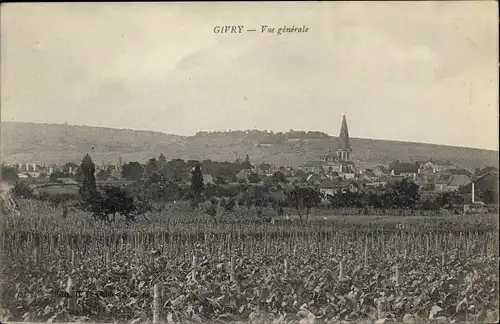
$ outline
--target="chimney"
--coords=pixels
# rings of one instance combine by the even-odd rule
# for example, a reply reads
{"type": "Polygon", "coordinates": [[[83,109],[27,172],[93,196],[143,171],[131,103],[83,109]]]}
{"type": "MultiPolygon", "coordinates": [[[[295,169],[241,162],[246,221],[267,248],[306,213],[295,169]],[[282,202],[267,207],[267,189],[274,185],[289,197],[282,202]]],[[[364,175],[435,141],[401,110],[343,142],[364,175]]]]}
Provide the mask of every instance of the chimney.
{"type": "Polygon", "coordinates": [[[472,203],[476,202],[475,201],[475,189],[474,182],[472,182],[472,191],[471,193],[472,203]]]}
{"type": "Polygon", "coordinates": [[[69,166],[69,172],[71,175],[72,171],[72,166],[69,166]]]}
{"type": "Polygon", "coordinates": [[[29,165],[30,164],[26,163],[26,171],[30,171],[29,165]]]}
{"type": "Polygon", "coordinates": [[[49,174],[52,174],[54,170],[53,171],[53,167],[49,167],[49,174]]]}
{"type": "Polygon", "coordinates": [[[36,163],[33,163],[33,172],[36,172],[36,163]]]}

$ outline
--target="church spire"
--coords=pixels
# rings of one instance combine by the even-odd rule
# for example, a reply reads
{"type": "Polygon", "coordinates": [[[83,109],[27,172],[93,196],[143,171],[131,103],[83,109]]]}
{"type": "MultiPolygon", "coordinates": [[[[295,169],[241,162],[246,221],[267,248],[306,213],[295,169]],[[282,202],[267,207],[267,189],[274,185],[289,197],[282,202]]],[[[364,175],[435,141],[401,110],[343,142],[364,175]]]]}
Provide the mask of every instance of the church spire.
{"type": "Polygon", "coordinates": [[[346,119],[345,115],[343,115],[343,116],[340,133],[340,148],[344,150],[349,150],[351,149],[350,145],[349,136],[346,119]]]}

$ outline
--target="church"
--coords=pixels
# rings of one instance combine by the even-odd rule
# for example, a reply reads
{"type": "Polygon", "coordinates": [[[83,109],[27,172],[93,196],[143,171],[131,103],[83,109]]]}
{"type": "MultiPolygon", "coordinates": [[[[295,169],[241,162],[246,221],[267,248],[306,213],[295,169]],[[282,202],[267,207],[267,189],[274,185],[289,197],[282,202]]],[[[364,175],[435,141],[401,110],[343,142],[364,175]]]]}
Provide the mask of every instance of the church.
{"type": "Polygon", "coordinates": [[[330,176],[336,173],[341,177],[346,179],[350,179],[354,178],[355,174],[355,170],[354,163],[352,160],[352,151],[349,138],[349,134],[345,114],[342,119],[342,124],[341,124],[339,144],[335,152],[330,149],[330,153],[322,157],[323,167],[324,173],[330,176]]]}

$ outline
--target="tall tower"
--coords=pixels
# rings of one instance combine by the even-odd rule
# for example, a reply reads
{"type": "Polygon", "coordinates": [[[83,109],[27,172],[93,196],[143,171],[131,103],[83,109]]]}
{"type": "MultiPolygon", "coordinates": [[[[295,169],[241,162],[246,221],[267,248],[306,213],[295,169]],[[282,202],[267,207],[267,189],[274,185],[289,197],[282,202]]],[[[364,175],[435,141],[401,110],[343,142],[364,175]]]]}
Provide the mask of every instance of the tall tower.
{"type": "Polygon", "coordinates": [[[351,153],[352,151],[350,145],[349,136],[346,118],[344,114],[343,116],[340,133],[340,147],[337,151],[338,157],[341,162],[344,162],[351,161],[351,153]]]}

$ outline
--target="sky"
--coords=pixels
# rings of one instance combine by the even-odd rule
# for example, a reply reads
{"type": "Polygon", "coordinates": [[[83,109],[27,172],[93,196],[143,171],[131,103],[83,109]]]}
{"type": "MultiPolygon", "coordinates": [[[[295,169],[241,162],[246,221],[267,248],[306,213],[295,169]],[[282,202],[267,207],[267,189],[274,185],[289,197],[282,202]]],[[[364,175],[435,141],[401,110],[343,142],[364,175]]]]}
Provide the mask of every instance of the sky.
{"type": "Polygon", "coordinates": [[[351,137],[384,139],[464,146],[498,150],[498,26],[496,1],[454,1],[436,2],[412,2],[206,3],[99,3],[1,4],[1,120],[57,123],[151,130],[180,135],[191,135],[199,131],[257,129],[278,131],[299,130],[319,130],[338,137],[342,116],[346,115],[351,137]],[[308,33],[260,33],[263,25],[276,28],[307,26],[308,33]],[[242,34],[216,34],[214,26],[244,25],[242,34]]]}

